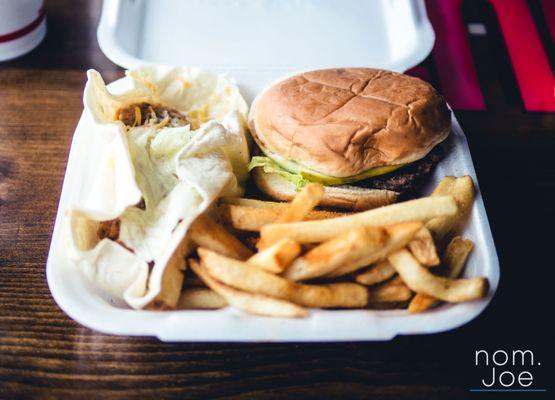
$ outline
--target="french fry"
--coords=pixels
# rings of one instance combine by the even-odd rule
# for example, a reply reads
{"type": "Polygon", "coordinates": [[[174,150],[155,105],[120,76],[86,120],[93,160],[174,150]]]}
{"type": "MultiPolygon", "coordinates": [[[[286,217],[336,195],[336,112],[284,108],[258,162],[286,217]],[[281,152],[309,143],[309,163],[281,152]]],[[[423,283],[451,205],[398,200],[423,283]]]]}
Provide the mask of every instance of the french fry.
{"type": "Polygon", "coordinates": [[[437,240],[440,240],[456,229],[460,227],[461,223],[466,219],[471,210],[474,199],[475,193],[473,182],[471,176],[464,176],[459,178],[449,177],[444,178],[431,195],[436,197],[436,193],[445,194],[442,192],[447,192],[454,197],[458,207],[458,211],[455,215],[435,218],[427,222],[426,226],[437,240]]]}
{"type": "Polygon", "coordinates": [[[70,247],[83,251],[91,250],[98,244],[100,240],[97,233],[100,225],[100,222],[92,220],[82,213],[75,210],[68,210],[65,215],[64,228],[67,232],[66,239],[69,243],[70,247]]]}
{"type": "Polygon", "coordinates": [[[191,226],[187,237],[176,251],[164,272],[161,293],[146,307],[152,309],[216,309],[229,305],[251,314],[285,317],[304,317],[309,311],[303,307],[324,308],[396,307],[410,301],[408,311],[412,313],[425,311],[443,300],[452,303],[481,299],[489,289],[488,279],[481,277],[458,279],[473,246],[472,242],[458,237],[452,240],[443,255],[443,263],[436,276],[427,268],[440,264],[435,241],[444,246],[443,239],[458,228],[471,209],[474,198],[474,187],[471,177],[446,177],[438,184],[431,196],[357,213],[342,213],[314,210],[323,195],[323,187],[319,184],[309,184],[289,203],[240,198],[220,198],[218,211],[223,222],[238,230],[260,232],[257,247],[261,250],[255,255],[237,238],[203,213],[191,226]],[[355,277],[356,282],[304,284],[298,282],[318,278],[330,279],[349,274],[370,266],[355,277]],[[201,261],[189,260],[194,275],[183,284],[183,259],[196,247],[201,261]],[[197,278],[209,287],[198,286],[197,278]]]}
{"type": "Polygon", "coordinates": [[[348,274],[384,258],[389,254],[405,246],[422,226],[418,221],[389,226],[385,228],[378,228],[370,226],[358,228],[321,244],[293,262],[291,266],[283,273],[285,278],[295,281],[313,279],[321,276],[334,277],[348,274]]]}
{"type": "Polygon", "coordinates": [[[367,289],[363,286],[353,283],[338,283],[326,285],[304,285],[292,282],[242,262],[225,257],[207,249],[199,248],[198,253],[202,262],[210,276],[227,285],[245,291],[282,299],[305,307],[324,308],[347,308],[364,307],[368,301],[367,289]]]}
{"type": "Polygon", "coordinates": [[[444,261],[446,269],[445,272],[445,276],[452,278],[456,278],[461,275],[468,257],[474,248],[474,244],[471,240],[463,239],[459,236],[452,239],[445,252],[444,257],[444,261]]]}
{"type": "Polygon", "coordinates": [[[425,228],[423,228],[415,235],[414,239],[409,242],[408,247],[411,252],[418,262],[426,266],[430,267],[439,265],[440,261],[433,238],[429,230],[425,228]]]}
{"type": "Polygon", "coordinates": [[[375,209],[346,216],[316,221],[306,221],[293,223],[265,225],[261,230],[261,236],[269,246],[284,237],[288,237],[302,244],[316,242],[322,242],[333,238],[347,231],[364,226],[383,226],[412,221],[426,221],[438,217],[451,216],[457,214],[457,204],[451,196],[440,196],[417,199],[390,205],[375,209]]]}
{"type": "Polygon", "coordinates": [[[371,266],[370,266],[368,270],[356,276],[356,282],[366,285],[374,285],[385,281],[393,277],[396,273],[395,269],[391,265],[387,259],[384,259],[371,266]]]}
{"type": "Polygon", "coordinates": [[[408,286],[402,283],[388,283],[383,284],[369,289],[369,302],[372,303],[395,302],[403,302],[408,300],[412,297],[413,293],[408,286]]]}
{"type": "Polygon", "coordinates": [[[243,260],[251,256],[252,252],[235,237],[208,216],[206,214],[202,214],[193,222],[189,229],[189,235],[192,241],[198,246],[208,248],[230,257],[243,260]]]}
{"type": "Polygon", "coordinates": [[[475,194],[475,189],[473,181],[471,177],[467,175],[459,178],[458,177],[454,187],[454,196],[458,206],[459,210],[458,214],[461,219],[467,218],[471,211],[474,202],[475,194]]]}
{"type": "Polygon", "coordinates": [[[220,295],[216,292],[208,288],[191,288],[193,289],[188,289],[182,292],[176,307],[178,309],[217,309],[225,307],[228,305],[227,301],[220,295]]]}
{"type": "MultiPolygon", "coordinates": [[[[450,278],[458,278],[461,274],[467,259],[471,252],[474,246],[472,241],[463,239],[460,237],[455,237],[450,242],[445,252],[444,259],[444,265],[446,269],[444,275],[450,278]]],[[[440,301],[435,298],[422,293],[418,293],[409,304],[408,311],[411,313],[417,313],[422,312],[435,306],[440,301]]]]}
{"type": "Polygon", "coordinates": [[[463,279],[454,279],[443,277],[435,276],[426,268],[419,264],[408,250],[403,249],[389,256],[388,258],[392,265],[409,288],[414,291],[419,293],[423,293],[441,300],[449,302],[460,302],[476,300],[484,297],[489,289],[487,278],[478,277],[463,279]]]}
{"type": "Polygon", "coordinates": [[[347,263],[327,274],[328,277],[335,277],[345,275],[353,272],[363,267],[374,263],[379,260],[384,259],[390,254],[404,247],[422,228],[422,223],[418,222],[406,222],[388,226],[384,228],[387,234],[387,240],[380,248],[376,248],[373,252],[368,252],[367,256],[351,263],[347,263]]]}
{"type": "Polygon", "coordinates": [[[388,281],[388,284],[393,284],[391,285],[400,284],[404,284],[404,282],[402,278],[398,275],[395,275],[392,279],[388,281]]]}
{"type": "Polygon", "coordinates": [[[186,268],[185,258],[193,249],[189,236],[186,236],[177,247],[167,263],[162,275],[160,291],[156,296],[145,308],[155,310],[167,310],[176,309],[182,289],[184,278],[184,271],[186,268]]]}
{"type": "Polygon", "coordinates": [[[278,274],[284,271],[301,252],[301,246],[296,242],[288,238],[284,238],[273,245],[264,249],[250,257],[247,261],[247,263],[272,273],[278,274]]]}
{"type": "Polygon", "coordinates": [[[206,285],[219,294],[233,307],[250,314],[277,317],[285,317],[298,318],[305,317],[309,314],[307,310],[295,304],[282,300],[276,299],[262,295],[249,293],[235,289],[220,282],[210,276],[206,271],[204,267],[194,260],[190,260],[189,264],[192,270],[204,281],[206,285]]]}
{"type": "Polygon", "coordinates": [[[310,183],[303,188],[295,197],[289,205],[285,212],[274,222],[276,223],[285,223],[302,221],[318,204],[324,193],[323,185],[318,183],[310,183]]]}
{"type": "Polygon", "coordinates": [[[299,281],[311,279],[326,275],[341,267],[346,264],[350,265],[359,262],[383,247],[387,240],[387,235],[384,229],[370,226],[368,227],[361,227],[345,233],[339,236],[321,244],[293,262],[293,264],[284,272],[283,276],[288,279],[294,281],[299,281]]]}
{"type": "Polygon", "coordinates": [[[431,196],[441,196],[452,195],[452,191],[457,178],[453,176],[445,176],[436,187],[432,193],[431,196]]]}
{"type": "MultiPolygon", "coordinates": [[[[275,223],[285,223],[302,221],[318,204],[324,193],[323,185],[316,183],[310,183],[301,190],[295,197],[280,217],[276,219],[275,223]]],[[[268,246],[262,237],[257,244],[257,248],[260,250],[268,246]]]]}
{"type": "Polygon", "coordinates": [[[177,264],[171,260],[170,260],[163,272],[160,291],[152,301],[146,308],[149,309],[165,310],[170,309],[170,310],[175,308],[178,302],[182,287],[184,275],[177,264]]]}
{"type": "MultiPolygon", "coordinates": [[[[240,230],[257,232],[264,226],[273,223],[280,218],[284,211],[284,207],[256,207],[244,205],[223,204],[218,207],[219,218],[228,225],[236,229],[240,230]]],[[[329,211],[317,210],[313,210],[306,215],[306,220],[317,220],[331,218],[346,215],[345,213],[341,213],[329,211]]]]}

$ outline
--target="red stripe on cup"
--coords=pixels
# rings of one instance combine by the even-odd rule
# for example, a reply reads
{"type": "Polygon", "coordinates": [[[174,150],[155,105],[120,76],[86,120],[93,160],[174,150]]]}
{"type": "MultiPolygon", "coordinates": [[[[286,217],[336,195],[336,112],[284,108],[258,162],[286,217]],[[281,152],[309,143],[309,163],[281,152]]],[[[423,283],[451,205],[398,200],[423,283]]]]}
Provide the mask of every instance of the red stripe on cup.
{"type": "Polygon", "coordinates": [[[6,34],[0,35],[0,43],[4,43],[18,39],[28,34],[37,28],[41,24],[45,17],[45,11],[41,8],[38,13],[37,18],[27,25],[20,29],[10,33],[6,34]]]}

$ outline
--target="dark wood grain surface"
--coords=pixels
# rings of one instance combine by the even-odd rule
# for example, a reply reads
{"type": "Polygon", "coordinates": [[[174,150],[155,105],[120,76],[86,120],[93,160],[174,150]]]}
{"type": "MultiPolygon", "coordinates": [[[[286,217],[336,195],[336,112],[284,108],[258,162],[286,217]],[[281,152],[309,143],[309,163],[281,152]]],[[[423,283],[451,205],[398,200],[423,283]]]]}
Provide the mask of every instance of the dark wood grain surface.
{"type": "MultiPolygon", "coordinates": [[[[479,318],[454,331],[428,336],[401,337],[382,343],[296,344],[169,344],[154,339],[108,336],[82,327],[63,314],[51,297],[45,277],[45,264],[72,134],[82,110],[82,93],[87,67],[99,70],[108,82],[122,75],[122,70],[105,58],[99,49],[95,37],[100,1],[47,0],[48,34],[45,40],[32,54],[0,65],[0,398],[80,398],[140,399],[155,398],[312,398],[434,399],[491,398],[468,392],[480,379],[474,365],[474,349],[531,348],[544,363],[536,378],[537,385],[551,390],[551,379],[547,379],[552,352],[553,286],[547,276],[554,266],[553,237],[555,178],[555,115],[543,113],[524,113],[512,82],[496,71],[511,69],[503,55],[492,57],[500,46],[485,39],[472,43],[488,105],[488,112],[456,112],[470,144],[501,263],[502,275],[499,291],[488,309],[479,318]]],[[[526,398],[543,398],[540,392],[526,398]]]]}

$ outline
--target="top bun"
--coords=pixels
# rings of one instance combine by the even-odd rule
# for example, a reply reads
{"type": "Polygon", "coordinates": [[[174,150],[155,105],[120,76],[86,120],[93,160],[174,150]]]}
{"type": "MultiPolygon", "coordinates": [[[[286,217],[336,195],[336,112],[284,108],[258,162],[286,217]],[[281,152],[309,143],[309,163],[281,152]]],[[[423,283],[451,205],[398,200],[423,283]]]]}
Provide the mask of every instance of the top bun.
{"type": "Polygon", "coordinates": [[[374,167],[409,163],[425,157],[431,149],[446,138],[450,131],[450,113],[444,100],[431,85],[419,79],[402,74],[377,69],[359,68],[347,68],[312,71],[293,76],[269,88],[254,101],[249,117],[249,124],[254,138],[261,147],[322,174],[337,177],[350,177],[374,167]]]}

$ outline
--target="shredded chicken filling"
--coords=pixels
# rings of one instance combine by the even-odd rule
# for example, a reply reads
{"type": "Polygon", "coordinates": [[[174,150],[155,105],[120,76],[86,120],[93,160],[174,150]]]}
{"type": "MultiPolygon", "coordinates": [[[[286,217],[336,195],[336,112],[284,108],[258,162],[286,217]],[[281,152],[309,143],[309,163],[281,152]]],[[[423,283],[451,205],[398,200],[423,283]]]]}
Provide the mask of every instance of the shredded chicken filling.
{"type": "Polygon", "coordinates": [[[178,127],[190,124],[185,115],[176,110],[159,105],[152,105],[148,103],[136,103],[120,109],[117,113],[117,119],[122,122],[128,127],[132,128],[133,127],[149,125],[157,125],[160,127],[166,126],[173,127],[178,127]]]}
{"type": "Polygon", "coordinates": [[[120,221],[118,217],[117,219],[109,220],[100,222],[97,231],[97,235],[100,240],[107,238],[114,241],[118,240],[120,229],[120,221]]]}

